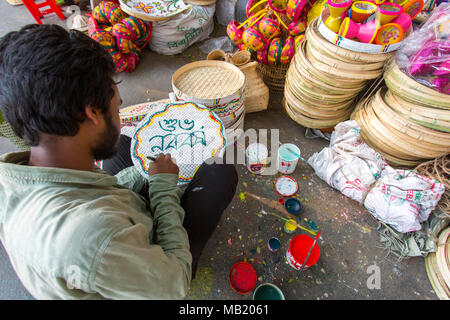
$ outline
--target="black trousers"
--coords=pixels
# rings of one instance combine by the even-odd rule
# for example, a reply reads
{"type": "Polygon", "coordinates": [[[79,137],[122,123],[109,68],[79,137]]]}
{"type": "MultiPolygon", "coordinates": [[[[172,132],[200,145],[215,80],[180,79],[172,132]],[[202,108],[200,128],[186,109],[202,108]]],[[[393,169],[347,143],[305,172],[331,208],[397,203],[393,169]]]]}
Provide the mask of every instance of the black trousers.
{"type": "MultiPolygon", "coordinates": [[[[235,194],[238,181],[238,176],[235,168],[233,164],[211,164],[203,163],[197,171],[193,179],[188,185],[181,199],[181,205],[185,211],[185,217],[183,225],[187,232],[189,237],[190,249],[193,257],[192,274],[194,278],[202,251],[216,228],[224,211],[232,200],[235,194]]],[[[123,169],[133,165],[130,153],[130,149],[131,139],[121,134],[117,153],[114,157],[103,161],[103,170],[112,175],[116,174],[123,169]]],[[[148,199],[148,188],[146,188],[139,193],[148,199]]]]}

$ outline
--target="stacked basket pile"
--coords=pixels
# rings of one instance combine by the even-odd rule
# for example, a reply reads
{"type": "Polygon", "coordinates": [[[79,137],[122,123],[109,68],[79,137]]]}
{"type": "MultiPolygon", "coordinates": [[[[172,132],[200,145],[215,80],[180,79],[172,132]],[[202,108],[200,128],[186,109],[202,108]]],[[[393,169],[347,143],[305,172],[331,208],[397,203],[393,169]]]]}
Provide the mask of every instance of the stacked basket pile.
{"type": "Polygon", "coordinates": [[[354,108],[355,99],[363,90],[367,86],[369,81],[377,78],[382,75],[385,62],[393,53],[372,54],[352,51],[345,49],[330,42],[322,36],[318,29],[319,21],[318,18],[311,22],[306,32],[306,41],[302,42],[294,57],[286,76],[286,83],[284,92],[285,98],[285,110],[292,119],[303,126],[318,129],[324,129],[332,127],[339,123],[348,119],[354,108]]]}
{"type": "Polygon", "coordinates": [[[431,284],[438,297],[442,300],[450,300],[450,226],[441,232],[438,238],[436,252],[428,254],[425,260],[426,271],[431,284]]]}
{"type": "Polygon", "coordinates": [[[360,103],[352,116],[361,126],[361,134],[365,142],[378,151],[392,166],[413,167],[426,160],[433,159],[450,151],[450,101],[449,96],[420,84],[401,71],[394,60],[387,69],[384,76],[387,87],[383,87],[371,98],[360,103]]]}

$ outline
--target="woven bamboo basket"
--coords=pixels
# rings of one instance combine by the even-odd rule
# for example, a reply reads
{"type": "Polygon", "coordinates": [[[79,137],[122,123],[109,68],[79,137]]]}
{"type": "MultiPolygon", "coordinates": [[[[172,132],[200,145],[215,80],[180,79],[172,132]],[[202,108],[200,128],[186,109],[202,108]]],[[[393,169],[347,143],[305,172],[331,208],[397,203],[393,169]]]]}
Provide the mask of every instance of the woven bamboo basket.
{"type": "Polygon", "coordinates": [[[4,120],[5,121],[0,121],[0,137],[4,137],[19,148],[20,149],[26,151],[30,149],[28,145],[20,138],[16,136],[12,128],[9,123],[4,120]]]}
{"type": "Polygon", "coordinates": [[[184,0],[184,3],[189,4],[202,6],[206,6],[212,4],[216,2],[216,0],[184,0]]]}
{"type": "Polygon", "coordinates": [[[381,88],[373,97],[359,104],[357,108],[351,117],[357,121],[360,125],[363,139],[372,147],[384,156],[389,163],[394,166],[410,167],[415,166],[424,161],[438,157],[450,151],[450,134],[445,132],[435,130],[410,121],[408,117],[396,111],[398,106],[396,104],[390,105],[386,102],[386,88],[381,88]]]}
{"type": "Polygon", "coordinates": [[[261,64],[263,63],[258,63],[257,69],[260,73],[262,77],[264,82],[269,88],[271,90],[275,92],[283,92],[284,89],[286,73],[288,69],[290,64],[271,65],[261,64]]]}
{"type": "Polygon", "coordinates": [[[434,252],[427,255],[425,259],[425,265],[428,278],[437,296],[442,300],[450,300],[450,227],[446,227],[439,235],[437,243],[437,249],[435,253],[434,252]]]}
{"type": "Polygon", "coordinates": [[[234,124],[245,110],[244,103],[245,86],[246,84],[244,73],[237,67],[232,64],[223,61],[207,60],[203,60],[184,65],[175,72],[172,77],[172,86],[177,100],[197,103],[205,106],[212,110],[222,121],[227,128],[234,124]]]}

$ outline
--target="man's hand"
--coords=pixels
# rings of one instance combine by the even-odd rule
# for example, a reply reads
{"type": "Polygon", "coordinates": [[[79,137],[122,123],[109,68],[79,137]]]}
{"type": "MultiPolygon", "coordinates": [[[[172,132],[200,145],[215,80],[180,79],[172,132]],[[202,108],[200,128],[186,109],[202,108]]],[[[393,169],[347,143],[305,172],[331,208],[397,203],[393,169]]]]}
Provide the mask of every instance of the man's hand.
{"type": "Polygon", "coordinates": [[[160,153],[156,158],[151,164],[149,168],[148,174],[150,176],[161,173],[170,173],[177,174],[178,176],[179,171],[179,167],[176,165],[172,159],[170,154],[166,154],[160,153]]]}

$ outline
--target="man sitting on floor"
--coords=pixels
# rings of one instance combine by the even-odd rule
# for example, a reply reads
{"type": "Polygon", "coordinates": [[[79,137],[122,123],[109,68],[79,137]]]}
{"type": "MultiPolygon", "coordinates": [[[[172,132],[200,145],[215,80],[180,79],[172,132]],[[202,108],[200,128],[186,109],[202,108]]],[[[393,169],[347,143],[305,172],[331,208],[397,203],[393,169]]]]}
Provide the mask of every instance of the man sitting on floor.
{"type": "Polygon", "coordinates": [[[186,296],[204,246],[216,228],[222,214],[234,196],[238,179],[234,165],[203,163],[180,199],[177,190],[178,168],[169,155],[160,154],[150,167],[147,179],[143,178],[132,164],[130,153],[130,138],[120,135],[119,107],[121,99],[114,79],[114,65],[110,56],[99,44],[78,31],[67,31],[57,25],[29,25],[16,32],[9,33],[0,40],[0,107],[5,118],[11,125],[16,135],[25,140],[31,147],[29,152],[7,153],[0,158],[0,238],[19,277],[28,291],[37,299],[181,299],[186,296]],[[94,161],[105,159],[103,168],[108,174],[95,167],[94,161]]]}

